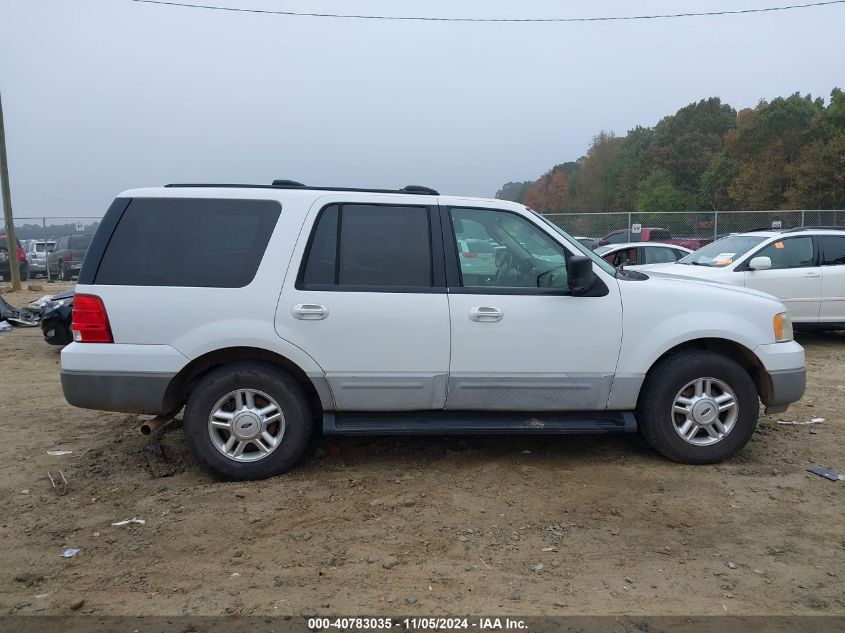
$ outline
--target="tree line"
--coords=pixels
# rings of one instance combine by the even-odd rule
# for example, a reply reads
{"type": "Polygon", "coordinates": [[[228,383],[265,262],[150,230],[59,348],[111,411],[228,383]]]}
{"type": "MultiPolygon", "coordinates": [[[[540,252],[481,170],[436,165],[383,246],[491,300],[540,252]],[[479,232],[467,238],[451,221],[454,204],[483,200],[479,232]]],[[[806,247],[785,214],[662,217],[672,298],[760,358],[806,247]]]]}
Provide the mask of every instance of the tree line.
{"type": "Polygon", "coordinates": [[[662,119],[655,127],[637,127],[621,137],[605,130],[596,135],[584,157],[557,165],[534,181],[506,183],[495,197],[520,202],[536,210],[547,213],[621,211],[653,212],[679,211],[811,209],[845,209],[845,92],[834,88],[826,105],[825,100],[797,94],[760,103],[755,107],[738,111],[715,96],[689,105],[662,119]]]}

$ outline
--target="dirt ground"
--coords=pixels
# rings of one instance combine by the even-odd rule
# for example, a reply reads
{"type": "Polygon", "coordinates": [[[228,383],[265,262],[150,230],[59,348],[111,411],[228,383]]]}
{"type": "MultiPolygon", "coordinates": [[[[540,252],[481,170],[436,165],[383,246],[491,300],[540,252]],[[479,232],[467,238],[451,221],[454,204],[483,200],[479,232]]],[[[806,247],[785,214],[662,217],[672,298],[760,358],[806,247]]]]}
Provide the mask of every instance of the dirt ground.
{"type": "MultiPolygon", "coordinates": [[[[58,375],[60,350],[44,343],[37,327],[0,334],[0,543],[0,612],[26,614],[92,613],[97,614],[497,614],[501,615],[845,614],[845,485],[804,472],[813,463],[845,469],[845,335],[800,335],[808,356],[808,389],[804,400],[782,415],[763,416],[752,442],[728,464],[692,467],[671,463],[626,437],[524,437],[372,438],[326,440],[302,468],[268,481],[235,484],[217,483],[201,472],[188,453],[178,426],[161,436],[164,453],[176,472],[169,478],[152,477],[138,416],[74,409],[63,401],[58,375]],[[46,474],[61,469],[69,479],[69,493],[56,496],[46,474]],[[823,423],[802,426],[780,425],[777,420],[802,421],[822,416],[823,423]],[[138,517],[146,522],[119,527],[112,522],[138,517]],[[82,549],[74,558],[61,556],[66,548],[82,549]],[[71,455],[49,456],[47,450],[70,450],[71,455]]],[[[22,305],[45,292],[4,294],[13,305],[22,305]]]]}

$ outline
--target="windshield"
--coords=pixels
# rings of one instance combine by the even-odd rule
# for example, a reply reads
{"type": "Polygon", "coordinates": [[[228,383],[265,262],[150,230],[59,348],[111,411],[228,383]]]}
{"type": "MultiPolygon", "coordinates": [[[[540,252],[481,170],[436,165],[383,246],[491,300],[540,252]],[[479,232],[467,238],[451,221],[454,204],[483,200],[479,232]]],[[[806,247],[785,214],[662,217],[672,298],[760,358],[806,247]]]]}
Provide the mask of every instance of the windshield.
{"type": "Polygon", "coordinates": [[[532,213],[550,227],[557,233],[565,238],[573,246],[578,248],[583,254],[587,256],[602,269],[609,274],[615,275],[617,271],[614,267],[600,257],[593,251],[586,247],[561,228],[544,217],[540,214],[532,210],[532,213]]]}
{"type": "Polygon", "coordinates": [[[676,262],[680,264],[714,267],[722,267],[730,265],[753,248],[768,238],[758,236],[735,235],[726,237],[711,243],[697,250],[676,262]]]}

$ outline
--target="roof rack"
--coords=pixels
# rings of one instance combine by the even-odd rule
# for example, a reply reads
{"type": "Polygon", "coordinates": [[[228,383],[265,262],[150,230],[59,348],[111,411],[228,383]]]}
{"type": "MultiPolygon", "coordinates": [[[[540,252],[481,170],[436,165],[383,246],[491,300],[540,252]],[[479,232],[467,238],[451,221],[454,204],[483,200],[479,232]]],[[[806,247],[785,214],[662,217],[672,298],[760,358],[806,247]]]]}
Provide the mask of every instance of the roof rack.
{"type": "Polygon", "coordinates": [[[276,189],[294,189],[326,191],[381,193],[428,195],[441,195],[435,189],[418,185],[408,185],[400,189],[351,188],[347,187],[333,187],[309,186],[293,180],[277,179],[269,185],[256,184],[196,183],[177,183],[165,184],[166,188],[188,188],[192,187],[205,188],[253,188],[276,189]]]}

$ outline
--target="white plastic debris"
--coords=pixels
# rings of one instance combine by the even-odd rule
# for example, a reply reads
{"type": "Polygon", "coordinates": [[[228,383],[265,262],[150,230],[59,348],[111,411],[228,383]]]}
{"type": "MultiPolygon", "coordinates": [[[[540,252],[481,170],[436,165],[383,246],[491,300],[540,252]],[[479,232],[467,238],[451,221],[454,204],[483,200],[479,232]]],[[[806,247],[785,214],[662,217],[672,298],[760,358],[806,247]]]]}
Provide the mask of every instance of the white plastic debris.
{"type": "Polygon", "coordinates": [[[12,328],[11,324],[4,320],[0,322],[0,333],[8,331],[10,331],[12,328]]]}
{"type": "Polygon", "coordinates": [[[69,454],[70,454],[74,451],[66,450],[51,450],[46,452],[48,453],[46,454],[53,456],[61,456],[69,454]]]}
{"type": "Polygon", "coordinates": [[[81,552],[81,548],[70,548],[65,550],[62,554],[62,557],[67,558],[75,557],[77,555],[81,552]]]}
{"type": "Polygon", "coordinates": [[[797,420],[793,421],[787,420],[778,420],[777,423],[783,425],[792,425],[799,426],[815,424],[821,423],[825,421],[825,418],[817,417],[809,420],[797,420]]]}
{"type": "Polygon", "coordinates": [[[31,302],[29,306],[33,308],[40,308],[48,303],[53,300],[53,295],[45,295],[40,298],[31,302]]]}
{"type": "Polygon", "coordinates": [[[129,519],[118,521],[111,524],[113,526],[123,526],[134,523],[144,525],[146,520],[138,518],[129,519]]]}

